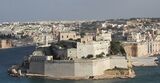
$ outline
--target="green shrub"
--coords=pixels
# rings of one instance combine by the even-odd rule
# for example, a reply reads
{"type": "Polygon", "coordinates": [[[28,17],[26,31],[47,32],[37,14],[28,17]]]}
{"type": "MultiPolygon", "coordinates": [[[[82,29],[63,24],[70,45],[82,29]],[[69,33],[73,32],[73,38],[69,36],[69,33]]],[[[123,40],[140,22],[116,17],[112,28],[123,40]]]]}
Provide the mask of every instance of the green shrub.
{"type": "Polygon", "coordinates": [[[94,55],[90,54],[85,58],[89,59],[94,57],[92,56],[94,55]]]}

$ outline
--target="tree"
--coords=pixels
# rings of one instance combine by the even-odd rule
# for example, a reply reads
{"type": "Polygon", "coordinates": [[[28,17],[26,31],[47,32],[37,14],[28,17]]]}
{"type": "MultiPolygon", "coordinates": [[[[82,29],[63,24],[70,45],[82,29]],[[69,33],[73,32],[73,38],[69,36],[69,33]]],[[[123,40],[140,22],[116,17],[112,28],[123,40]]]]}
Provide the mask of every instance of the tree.
{"type": "Polygon", "coordinates": [[[96,55],[96,58],[103,58],[105,54],[103,51],[101,54],[96,55]]]}
{"type": "Polygon", "coordinates": [[[122,42],[116,41],[111,41],[111,51],[110,49],[111,53],[111,54],[115,55],[119,53],[122,53],[120,54],[125,55],[126,54],[124,49],[121,43],[122,42]]]}
{"type": "Polygon", "coordinates": [[[89,55],[85,58],[89,59],[94,57],[93,56],[92,54],[87,54],[89,55]]]}
{"type": "Polygon", "coordinates": [[[114,54],[112,55],[117,54],[119,53],[120,46],[120,42],[118,41],[111,41],[111,54],[114,54]]]}
{"type": "Polygon", "coordinates": [[[96,54],[96,58],[101,58],[105,57],[101,54],[97,55],[96,54]]]}
{"type": "Polygon", "coordinates": [[[110,55],[111,54],[106,54],[106,57],[109,57],[110,55]]]}
{"type": "Polygon", "coordinates": [[[83,56],[80,58],[85,59],[85,57],[83,56]]]}
{"type": "Polygon", "coordinates": [[[103,55],[102,56],[106,54],[103,52],[99,55],[103,55]]]}
{"type": "Polygon", "coordinates": [[[85,32],[80,32],[80,35],[83,36],[85,35],[85,32]]]}

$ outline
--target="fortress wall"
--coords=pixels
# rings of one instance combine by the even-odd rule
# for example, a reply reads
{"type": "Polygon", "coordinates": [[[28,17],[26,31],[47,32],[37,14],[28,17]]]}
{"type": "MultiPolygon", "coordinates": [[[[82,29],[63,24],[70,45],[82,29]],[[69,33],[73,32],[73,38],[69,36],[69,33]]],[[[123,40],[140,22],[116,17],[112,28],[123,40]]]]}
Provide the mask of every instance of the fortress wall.
{"type": "Polygon", "coordinates": [[[44,62],[31,62],[29,68],[29,73],[36,74],[42,74],[43,75],[44,74],[44,70],[45,66],[44,68],[44,62]]]}
{"type": "Polygon", "coordinates": [[[60,62],[57,61],[55,62],[46,62],[45,65],[45,75],[53,77],[67,77],[74,76],[74,63],[72,62],[65,62],[61,61],[63,62],[58,61],[60,62]]]}
{"type": "Polygon", "coordinates": [[[103,74],[105,70],[110,69],[110,59],[103,59],[100,61],[93,61],[93,75],[102,75],[103,74]]]}
{"type": "Polygon", "coordinates": [[[43,74],[47,76],[59,78],[70,77],[87,77],[92,76],[101,75],[103,74],[105,70],[110,69],[116,67],[114,66],[125,68],[127,67],[126,60],[123,58],[115,58],[109,59],[111,58],[106,58],[104,59],[87,60],[56,60],[48,62],[47,61],[45,62],[44,63],[38,62],[31,62],[30,67],[30,72],[33,73],[39,74],[39,73],[43,74]],[[45,63],[45,65],[43,64],[45,63]]]}
{"type": "Polygon", "coordinates": [[[128,68],[127,64],[128,66],[127,61],[125,58],[126,57],[111,57],[110,61],[110,65],[111,69],[116,68],[114,67],[123,68],[128,68]]]}
{"type": "Polygon", "coordinates": [[[63,60],[59,61],[47,62],[45,64],[45,75],[53,77],[86,77],[98,75],[102,75],[104,71],[104,70],[109,69],[110,69],[110,60],[108,59],[99,59],[95,60],[80,60],[72,61],[74,60],[68,61],[63,60]]]}
{"type": "Polygon", "coordinates": [[[89,77],[87,76],[93,76],[93,66],[92,61],[82,61],[80,62],[76,62],[75,65],[75,76],[82,77],[82,76],[87,77],[85,76],[89,77]]]}

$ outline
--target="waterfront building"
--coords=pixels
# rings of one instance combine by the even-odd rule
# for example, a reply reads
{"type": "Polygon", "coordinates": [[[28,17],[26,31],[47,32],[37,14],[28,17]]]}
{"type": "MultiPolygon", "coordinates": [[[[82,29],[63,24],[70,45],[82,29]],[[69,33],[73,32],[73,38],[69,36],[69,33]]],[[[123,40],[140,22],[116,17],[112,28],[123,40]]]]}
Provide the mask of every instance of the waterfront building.
{"type": "Polygon", "coordinates": [[[124,44],[123,42],[123,46],[125,51],[128,56],[136,57],[145,56],[149,56],[148,50],[148,46],[147,42],[125,42],[124,44]]]}
{"type": "Polygon", "coordinates": [[[7,40],[4,39],[0,40],[0,48],[11,48],[12,47],[12,43],[11,40],[7,40]]]}
{"type": "Polygon", "coordinates": [[[123,43],[124,48],[127,54],[134,57],[145,56],[151,56],[160,54],[160,36],[158,33],[157,35],[153,33],[153,31],[149,32],[145,35],[145,33],[143,37],[139,36],[140,35],[142,35],[138,33],[138,35],[134,35],[133,34],[131,38],[129,35],[128,40],[128,41],[123,43]]]}

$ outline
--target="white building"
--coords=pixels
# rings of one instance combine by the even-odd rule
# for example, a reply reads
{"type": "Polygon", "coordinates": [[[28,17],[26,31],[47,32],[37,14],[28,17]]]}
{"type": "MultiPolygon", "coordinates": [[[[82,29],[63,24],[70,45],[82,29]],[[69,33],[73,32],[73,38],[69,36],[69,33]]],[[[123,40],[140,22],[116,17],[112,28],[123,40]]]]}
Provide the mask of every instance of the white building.
{"type": "Polygon", "coordinates": [[[89,55],[94,55],[92,56],[96,57],[96,55],[98,55],[102,53],[104,53],[104,57],[107,53],[108,54],[110,43],[110,41],[91,41],[93,42],[82,43],[78,42],[77,45],[77,57],[79,58],[83,57],[87,57],[89,55]]]}
{"type": "Polygon", "coordinates": [[[112,41],[111,37],[111,33],[109,32],[107,32],[103,30],[101,30],[99,34],[96,35],[96,41],[102,40],[101,41],[103,40],[104,41],[112,41]]]}
{"type": "Polygon", "coordinates": [[[141,37],[141,33],[131,32],[133,33],[130,33],[127,37],[127,41],[134,42],[140,42],[142,40],[141,37]]]}

